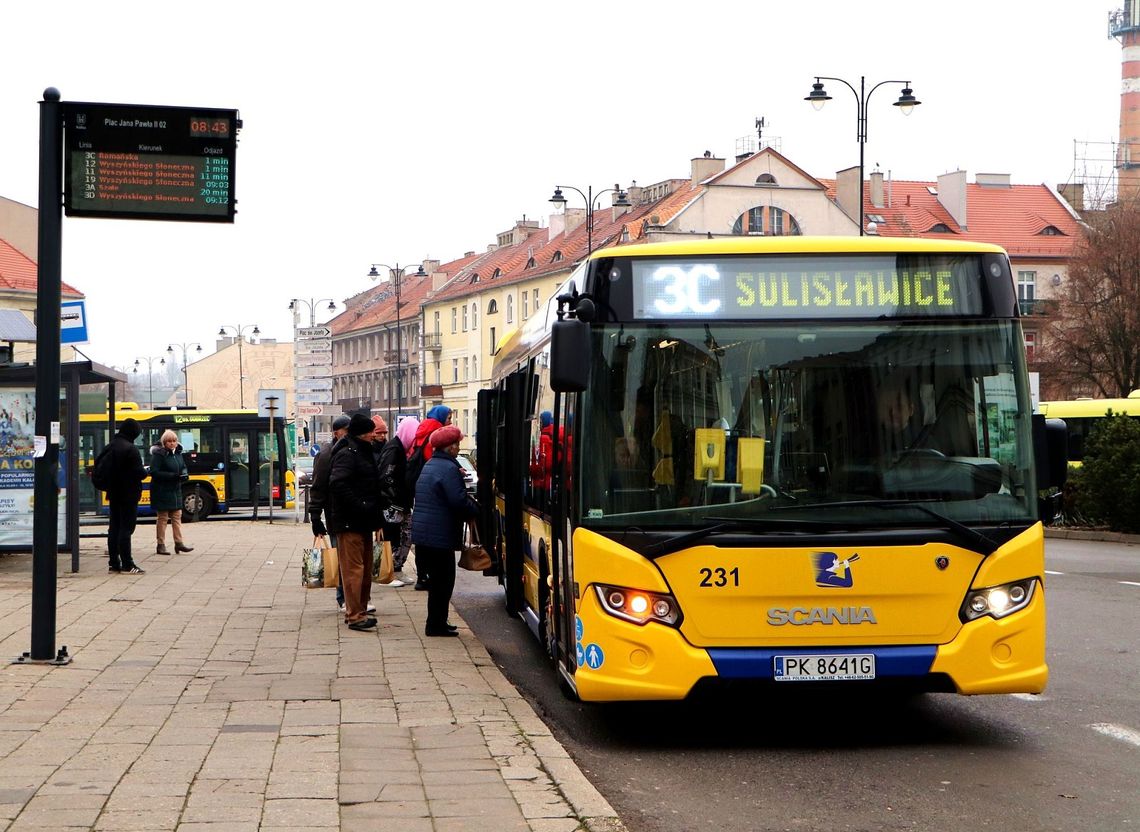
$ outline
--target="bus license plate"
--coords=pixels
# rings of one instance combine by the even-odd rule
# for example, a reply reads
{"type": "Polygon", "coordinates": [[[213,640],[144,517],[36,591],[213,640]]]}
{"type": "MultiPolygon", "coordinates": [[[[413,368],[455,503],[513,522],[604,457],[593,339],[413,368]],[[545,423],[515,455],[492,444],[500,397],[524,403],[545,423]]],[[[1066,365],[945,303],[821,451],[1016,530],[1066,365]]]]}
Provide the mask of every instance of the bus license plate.
{"type": "Polygon", "coordinates": [[[870,680],[875,678],[875,654],[820,654],[818,655],[778,655],[774,657],[774,680],[779,681],[833,681],[870,680]]]}

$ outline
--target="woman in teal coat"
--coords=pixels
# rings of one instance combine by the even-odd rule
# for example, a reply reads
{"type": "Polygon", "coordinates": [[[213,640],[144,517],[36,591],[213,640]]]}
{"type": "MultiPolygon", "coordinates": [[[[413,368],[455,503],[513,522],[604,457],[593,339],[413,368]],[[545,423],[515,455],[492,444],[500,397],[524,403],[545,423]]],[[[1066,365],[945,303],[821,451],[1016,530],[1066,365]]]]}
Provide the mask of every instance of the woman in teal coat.
{"type": "Polygon", "coordinates": [[[151,506],[156,515],[157,554],[170,555],[165,544],[165,532],[168,521],[172,526],[176,552],[190,552],[193,548],[185,545],[182,535],[182,482],[190,477],[177,436],[173,430],[166,430],[161,437],[160,443],[151,448],[150,485],[151,506]]]}

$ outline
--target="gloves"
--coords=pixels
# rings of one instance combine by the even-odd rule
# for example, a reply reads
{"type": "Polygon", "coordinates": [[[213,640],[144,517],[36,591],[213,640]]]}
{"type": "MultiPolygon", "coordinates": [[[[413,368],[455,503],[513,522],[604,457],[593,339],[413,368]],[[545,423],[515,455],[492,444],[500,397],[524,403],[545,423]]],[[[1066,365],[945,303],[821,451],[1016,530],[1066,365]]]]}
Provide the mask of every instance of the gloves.
{"type": "Polygon", "coordinates": [[[326,535],[327,530],[321,519],[321,512],[318,510],[311,513],[311,525],[314,537],[320,537],[326,535]]]}

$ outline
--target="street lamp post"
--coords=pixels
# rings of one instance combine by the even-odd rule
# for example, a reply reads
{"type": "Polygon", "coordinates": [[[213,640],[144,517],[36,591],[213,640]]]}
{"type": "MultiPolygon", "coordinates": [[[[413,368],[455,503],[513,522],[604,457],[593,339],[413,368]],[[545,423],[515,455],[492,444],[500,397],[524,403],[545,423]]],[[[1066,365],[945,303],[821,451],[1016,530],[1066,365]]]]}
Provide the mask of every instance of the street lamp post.
{"type": "MultiPolygon", "coordinates": [[[[397,366],[396,379],[397,401],[396,415],[398,416],[402,406],[402,385],[401,320],[401,281],[404,273],[410,266],[401,267],[398,262],[394,267],[383,263],[372,263],[368,274],[369,278],[375,280],[380,277],[379,266],[389,270],[389,278],[393,281],[396,301],[396,362],[397,366]]],[[[395,429],[391,404],[391,395],[389,390],[388,401],[388,422],[393,435],[395,429]]],[[[425,277],[422,262],[417,266],[416,277],[425,277]]]]}
{"type": "MultiPolygon", "coordinates": [[[[298,316],[300,310],[297,305],[305,305],[309,311],[309,327],[316,326],[316,308],[318,304],[328,301],[327,312],[336,312],[336,305],[333,299],[329,298],[315,299],[291,298],[288,309],[293,312],[294,344],[298,342],[297,334],[298,316]]],[[[296,396],[300,389],[297,361],[294,361],[294,400],[296,404],[296,396]]],[[[310,417],[309,422],[309,442],[315,441],[315,417],[310,417]]],[[[300,419],[299,415],[295,414],[296,418],[300,419]]]]}
{"type": "Polygon", "coordinates": [[[595,195],[592,190],[592,186],[588,186],[586,194],[574,186],[562,185],[556,185],[554,193],[549,202],[565,207],[567,201],[562,192],[563,187],[577,192],[586,201],[587,242],[588,240],[587,258],[592,252],[592,238],[593,220],[595,208],[595,200],[600,199],[605,193],[614,192],[618,195],[612,204],[616,207],[630,207],[628,194],[616,183],[614,187],[600,191],[595,195]]]}
{"type": "MultiPolygon", "coordinates": [[[[251,328],[250,325],[222,325],[219,330],[218,335],[224,338],[227,334],[227,329],[233,331],[237,340],[239,360],[239,405],[240,409],[244,409],[244,374],[242,352],[243,335],[246,330],[251,328]]],[[[261,332],[256,324],[252,326],[252,336],[258,336],[261,332]]]]}
{"type": "Polygon", "coordinates": [[[200,343],[196,342],[188,343],[174,343],[167,346],[167,351],[172,357],[175,357],[175,347],[181,348],[182,360],[181,368],[183,373],[186,398],[185,405],[189,408],[190,402],[190,391],[187,370],[188,363],[187,356],[190,349],[196,347],[196,352],[201,353],[203,349],[200,343]]]}
{"type": "Polygon", "coordinates": [[[157,356],[153,357],[136,357],[134,364],[133,373],[137,374],[140,366],[140,362],[145,361],[148,368],[148,408],[153,410],[153,364],[156,360],[162,367],[166,363],[164,357],[157,356]]]}
{"type": "Polygon", "coordinates": [[[826,93],[822,81],[834,81],[844,84],[855,96],[857,103],[857,139],[860,151],[859,164],[859,192],[858,196],[859,214],[859,236],[865,235],[864,220],[864,147],[867,140],[867,126],[868,106],[871,95],[881,86],[888,84],[901,84],[903,88],[898,100],[893,103],[905,115],[909,115],[913,108],[921,103],[913,94],[909,81],[887,80],[874,85],[869,91],[865,91],[865,77],[860,75],[859,90],[855,89],[853,85],[840,78],[825,76],[817,76],[811,92],[804,100],[809,101],[816,110],[822,109],[823,105],[833,98],[826,93]]]}

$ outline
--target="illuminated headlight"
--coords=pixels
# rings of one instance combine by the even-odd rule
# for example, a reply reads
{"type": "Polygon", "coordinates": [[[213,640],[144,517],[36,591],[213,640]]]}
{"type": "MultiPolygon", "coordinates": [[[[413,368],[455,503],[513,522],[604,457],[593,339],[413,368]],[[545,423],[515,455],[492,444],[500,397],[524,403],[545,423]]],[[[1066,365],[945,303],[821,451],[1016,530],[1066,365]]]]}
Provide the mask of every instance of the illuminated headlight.
{"type": "Polygon", "coordinates": [[[960,616],[964,623],[987,615],[999,619],[1025,608],[1032,599],[1037,582],[1036,577],[983,589],[969,590],[961,610],[960,616]]]}
{"type": "Polygon", "coordinates": [[[670,595],[661,594],[633,589],[601,585],[595,585],[596,594],[604,610],[611,615],[639,625],[654,621],[675,627],[681,619],[680,611],[675,599],[670,595]]]}

